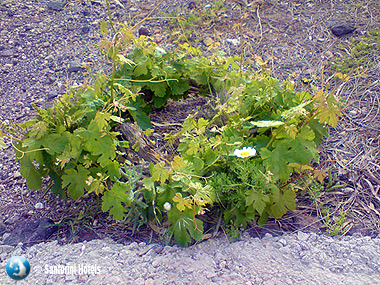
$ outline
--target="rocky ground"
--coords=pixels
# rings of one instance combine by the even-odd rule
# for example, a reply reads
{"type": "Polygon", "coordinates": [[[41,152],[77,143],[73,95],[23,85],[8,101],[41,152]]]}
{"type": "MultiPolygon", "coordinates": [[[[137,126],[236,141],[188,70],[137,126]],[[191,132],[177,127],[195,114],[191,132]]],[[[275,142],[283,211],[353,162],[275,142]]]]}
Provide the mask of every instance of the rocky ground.
{"type": "MultiPolygon", "coordinates": [[[[282,245],[278,238],[268,238],[268,247],[261,240],[247,238],[233,245],[223,240],[208,241],[191,249],[183,249],[165,247],[163,253],[152,251],[152,256],[143,261],[144,255],[137,258],[137,272],[129,280],[147,281],[156,280],[178,281],[174,276],[182,276],[184,283],[204,276],[209,282],[222,283],[229,275],[236,284],[245,281],[261,284],[280,284],[309,283],[322,273],[339,282],[352,278],[352,284],[376,284],[379,273],[379,244],[376,238],[380,228],[379,167],[378,88],[379,57],[373,57],[374,65],[369,69],[366,78],[354,78],[339,88],[337,94],[347,101],[341,124],[330,132],[330,138],[321,149],[325,159],[333,161],[331,165],[341,181],[349,185],[344,189],[324,194],[318,201],[330,207],[337,217],[340,210],[348,211],[347,226],[349,234],[360,234],[374,237],[347,237],[340,243],[327,237],[310,235],[311,239],[304,252],[296,234],[289,236],[282,245]],[[303,276],[298,274],[307,267],[300,257],[302,252],[311,254],[311,269],[303,276]],[[179,262],[169,268],[146,266],[157,260],[165,264],[173,257],[179,262]],[[179,265],[186,262],[199,264],[198,269],[192,271],[179,265]],[[252,275],[252,264],[261,264],[257,267],[258,275],[252,275]],[[325,262],[318,257],[322,253],[329,257],[331,262],[325,262]],[[294,244],[296,248],[292,259],[288,255],[294,244]],[[206,266],[204,260],[215,260],[206,266]],[[147,272],[138,268],[151,268],[147,272]],[[338,243],[339,250],[332,249],[338,243]],[[241,253],[240,257],[230,252],[241,253]],[[282,254],[279,248],[285,248],[282,254]]],[[[190,12],[191,5],[196,5],[194,11],[209,13],[212,20],[207,27],[195,28],[189,35],[189,39],[204,47],[211,42],[220,42],[223,50],[229,55],[241,52],[240,44],[244,43],[243,54],[249,57],[255,54],[262,56],[275,77],[282,78],[292,77],[302,89],[301,79],[308,76],[321,84],[326,62],[349,53],[349,40],[365,35],[372,28],[380,28],[380,4],[376,1],[248,1],[248,7],[233,1],[221,2],[225,9],[216,10],[216,1],[180,1],[120,1],[126,6],[123,10],[115,4],[111,5],[114,20],[136,24],[150,14],[158,16],[190,12]],[[356,26],[356,31],[345,37],[335,37],[329,28],[342,23],[356,26]],[[240,29],[233,28],[235,23],[242,23],[240,29]],[[248,17],[242,18],[246,11],[248,17]]],[[[101,38],[99,31],[100,21],[107,19],[106,8],[97,1],[76,1],[72,2],[0,0],[0,119],[6,123],[22,122],[33,117],[32,104],[45,108],[51,105],[54,99],[68,91],[69,85],[76,86],[92,79],[86,73],[109,71],[109,64],[99,53],[96,45],[101,38]]],[[[0,159],[0,235],[12,231],[21,221],[38,221],[43,218],[49,218],[60,225],[57,232],[47,241],[57,240],[62,244],[74,241],[79,242],[108,237],[125,244],[150,240],[150,230],[143,229],[132,237],[130,227],[114,223],[104,214],[91,208],[95,214],[78,221],[74,215],[81,210],[88,210],[91,201],[61,201],[49,193],[43,196],[41,191],[29,192],[15,162],[13,151],[10,147],[2,151],[0,159]],[[84,225],[90,225],[95,232],[87,229],[84,225]]],[[[101,257],[110,258],[106,266],[111,266],[122,246],[107,242],[111,248],[109,254],[100,254],[100,249],[108,246],[103,242],[95,241],[83,244],[59,246],[55,243],[40,244],[23,251],[36,267],[52,262],[59,257],[60,262],[85,262],[78,257],[63,256],[68,250],[81,248],[94,249],[94,256],[81,254],[88,262],[99,258],[99,265],[105,262],[101,257]],[[42,260],[37,252],[57,252],[57,256],[51,255],[42,260]]],[[[273,221],[268,231],[278,234],[288,231],[300,231],[323,233],[325,229],[319,220],[318,211],[310,199],[305,198],[295,211],[286,216],[282,221],[273,221]]],[[[168,47],[173,39],[176,29],[171,21],[154,19],[143,23],[149,34],[164,47],[168,47]]],[[[126,255],[137,256],[136,252],[147,250],[151,245],[134,243],[125,249],[126,255]]],[[[30,283],[47,284],[61,280],[36,274],[30,283]]],[[[15,249],[3,245],[0,256],[2,265],[15,249]]],[[[262,236],[261,228],[253,227],[246,233],[262,236]]],[[[83,283],[98,284],[99,279],[84,278],[83,283]]],[[[315,284],[333,284],[325,278],[316,279],[315,284]]],[[[0,283],[10,281],[3,276],[0,283]]],[[[116,276],[125,276],[122,270],[116,276]]]]}

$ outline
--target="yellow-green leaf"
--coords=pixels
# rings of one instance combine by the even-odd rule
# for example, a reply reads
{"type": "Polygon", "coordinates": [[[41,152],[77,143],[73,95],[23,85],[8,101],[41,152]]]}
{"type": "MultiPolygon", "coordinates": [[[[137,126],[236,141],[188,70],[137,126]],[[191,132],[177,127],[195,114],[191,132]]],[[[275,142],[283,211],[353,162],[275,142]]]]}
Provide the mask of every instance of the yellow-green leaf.
{"type": "Polygon", "coordinates": [[[166,167],[165,169],[165,162],[161,162],[156,164],[151,167],[151,173],[153,181],[160,181],[162,185],[168,178],[169,176],[169,171],[166,167]]]}

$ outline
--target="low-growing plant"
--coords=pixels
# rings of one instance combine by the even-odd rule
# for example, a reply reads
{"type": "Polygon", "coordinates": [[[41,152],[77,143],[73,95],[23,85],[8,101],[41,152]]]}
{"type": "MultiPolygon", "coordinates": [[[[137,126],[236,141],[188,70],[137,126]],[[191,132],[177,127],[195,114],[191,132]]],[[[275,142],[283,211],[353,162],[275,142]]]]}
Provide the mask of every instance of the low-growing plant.
{"type": "Polygon", "coordinates": [[[329,236],[333,236],[345,234],[347,231],[346,226],[347,224],[346,211],[341,210],[339,211],[339,215],[335,217],[331,216],[329,207],[325,207],[322,211],[323,219],[323,221],[326,226],[326,231],[329,236]]]}
{"type": "MultiPolygon", "coordinates": [[[[255,65],[263,67],[256,73],[249,66],[241,71],[242,58],[238,57],[227,57],[217,52],[211,56],[203,56],[202,52],[186,43],[169,52],[144,37],[134,38],[131,29],[125,24],[118,26],[110,21],[113,32],[111,39],[105,40],[98,46],[113,64],[111,75],[97,74],[93,85],[85,84],[60,97],[51,108],[45,110],[35,106],[37,118],[14,127],[9,134],[0,133],[12,138],[21,173],[27,180],[27,186],[32,190],[43,188],[42,178],[47,176],[51,179],[45,191],[51,190],[65,199],[70,196],[73,200],[92,192],[102,198],[102,211],[110,213],[115,220],[131,220],[136,227],[145,222],[162,226],[165,220],[169,221],[168,232],[181,246],[186,246],[194,240],[201,240],[203,233],[203,223],[200,217],[211,207],[220,207],[230,232],[236,235],[238,229],[252,222],[264,223],[270,217],[279,218],[296,205],[296,191],[289,179],[294,171],[300,172],[312,171],[316,178],[323,179],[323,173],[310,167],[312,161],[319,162],[317,146],[327,134],[327,125],[336,126],[340,113],[340,103],[328,88],[318,89],[312,85],[311,92],[295,92],[293,83],[276,80],[265,68],[263,60],[257,56],[255,65]],[[168,99],[185,98],[192,80],[201,88],[202,94],[219,92],[220,96],[210,103],[216,112],[214,118],[202,118],[188,117],[180,132],[166,136],[168,143],[179,141],[178,154],[171,162],[162,157],[160,162],[149,166],[150,175],[143,176],[123,162],[121,147],[132,147],[118,135],[116,127],[128,120],[134,120],[143,130],[150,127],[149,113],[151,109],[164,107],[168,99]]],[[[101,29],[104,36],[108,35],[107,25],[102,23],[101,29]]]]}
{"type": "MultiPolygon", "coordinates": [[[[367,36],[362,37],[359,39],[351,39],[349,47],[350,49],[346,55],[341,58],[337,59],[333,62],[330,62],[330,64],[336,72],[347,74],[356,69],[361,73],[362,73],[367,69],[374,64],[373,58],[380,50],[380,30],[373,29],[369,31],[367,36]]],[[[342,49],[344,47],[340,46],[342,49]]]]}

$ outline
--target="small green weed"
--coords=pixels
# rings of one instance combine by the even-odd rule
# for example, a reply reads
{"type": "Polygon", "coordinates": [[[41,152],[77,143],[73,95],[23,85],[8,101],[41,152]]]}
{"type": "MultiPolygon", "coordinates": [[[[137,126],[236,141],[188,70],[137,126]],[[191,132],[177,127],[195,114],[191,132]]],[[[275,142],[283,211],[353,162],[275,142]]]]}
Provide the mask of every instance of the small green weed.
{"type": "MultiPolygon", "coordinates": [[[[346,55],[342,58],[338,59],[334,62],[330,62],[330,64],[335,71],[340,73],[347,74],[357,69],[361,73],[373,65],[373,57],[380,52],[380,31],[378,30],[372,29],[367,36],[359,39],[351,39],[350,46],[350,50],[348,51],[348,55],[346,55]]],[[[342,45],[339,47],[343,49],[342,45]]]]}
{"type": "Polygon", "coordinates": [[[345,228],[347,220],[346,215],[346,211],[340,210],[339,212],[339,216],[335,217],[331,217],[329,207],[327,207],[322,210],[323,220],[326,226],[326,231],[329,236],[341,235],[346,233],[347,230],[345,228]]]}

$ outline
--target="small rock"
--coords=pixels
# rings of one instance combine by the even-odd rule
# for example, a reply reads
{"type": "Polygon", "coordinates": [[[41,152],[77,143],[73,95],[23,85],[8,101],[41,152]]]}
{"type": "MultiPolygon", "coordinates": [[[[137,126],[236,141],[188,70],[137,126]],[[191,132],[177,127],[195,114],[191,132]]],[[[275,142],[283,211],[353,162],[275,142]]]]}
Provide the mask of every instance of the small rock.
{"type": "Polygon", "coordinates": [[[214,43],[214,40],[212,38],[208,37],[207,38],[203,40],[204,44],[207,46],[209,46],[214,43]]]}
{"type": "Polygon", "coordinates": [[[68,68],[68,72],[77,72],[81,70],[82,70],[81,64],[79,60],[75,60],[71,62],[70,61],[68,68]]]}
{"type": "Polygon", "coordinates": [[[34,16],[30,18],[30,22],[33,23],[37,23],[41,22],[41,20],[38,16],[34,16]]]}
{"type": "Polygon", "coordinates": [[[237,39],[227,39],[226,42],[231,44],[235,46],[236,46],[240,45],[240,41],[237,39]]]}
{"type": "Polygon", "coordinates": [[[9,17],[13,17],[15,14],[15,12],[11,10],[9,10],[8,9],[7,14],[9,17]]]}
{"type": "Polygon", "coordinates": [[[187,8],[190,10],[196,9],[197,7],[196,2],[192,1],[190,3],[189,1],[187,8]]]}
{"type": "Polygon", "coordinates": [[[84,34],[86,34],[90,31],[90,27],[88,26],[83,26],[81,29],[81,33],[84,34]]]}
{"type": "Polygon", "coordinates": [[[3,222],[6,224],[12,224],[16,222],[20,217],[20,215],[21,214],[17,213],[15,214],[10,218],[9,218],[5,221],[3,222]]]}
{"type": "Polygon", "coordinates": [[[297,233],[297,236],[298,240],[303,241],[305,241],[309,238],[309,234],[307,233],[301,232],[301,231],[297,233]]]}
{"type": "Polygon", "coordinates": [[[13,50],[4,50],[1,54],[0,52],[0,56],[3,57],[10,57],[14,55],[14,54],[13,50]]]}
{"type": "Polygon", "coordinates": [[[149,36],[150,34],[149,30],[147,28],[143,27],[141,27],[138,31],[139,36],[143,35],[145,36],[149,36]]]}
{"type": "Polygon", "coordinates": [[[159,43],[164,39],[160,36],[155,36],[154,38],[154,42],[158,44],[159,43]]]}
{"type": "Polygon", "coordinates": [[[335,26],[331,28],[331,31],[334,35],[338,37],[354,32],[356,29],[357,28],[347,25],[342,25],[338,26],[335,26]]]}
{"type": "Polygon", "coordinates": [[[39,202],[35,204],[35,208],[38,209],[43,209],[44,207],[43,203],[39,202]]]}
{"type": "Polygon", "coordinates": [[[15,245],[21,243],[28,245],[29,243],[30,245],[46,241],[52,234],[58,230],[58,228],[51,219],[47,218],[32,221],[28,221],[17,223],[14,229],[11,233],[4,241],[4,245],[15,245]]]}
{"type": "Polygon", "coordinates": [[[57,1],[50,1],[48,4],[48,8],[56,11],[62,11],[65,5],[65,3],[57,1]]]}
{"type": "Polygon", "coordinates": [[[351,110],[349,111],[350,115],[355,116],[359,113],[355,110],[351,110]]]}
{"type": "Polygon", "coordinates": [[[87,10],[83,10],[82,13],[85,17],[91,15],[91,12],[90,11],[86,9],[87,10]]]}

